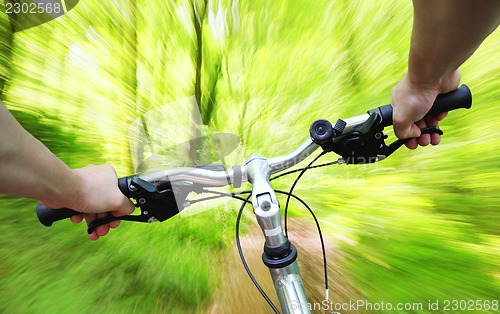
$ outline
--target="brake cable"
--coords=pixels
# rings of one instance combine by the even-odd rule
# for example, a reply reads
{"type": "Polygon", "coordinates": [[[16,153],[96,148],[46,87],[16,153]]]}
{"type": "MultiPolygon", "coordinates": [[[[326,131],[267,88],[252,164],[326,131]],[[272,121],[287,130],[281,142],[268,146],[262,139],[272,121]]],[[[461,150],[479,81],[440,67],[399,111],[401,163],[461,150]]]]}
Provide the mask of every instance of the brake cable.
{"type": "MultiPolygon", "coordinates": [[[[287,195],[287,199],[285,207],[285,215],[284,219],[285,229],[285,235],[288,239],[287,221],[288,213],[288,207],[291,195],[297,199],[307,208],[314,219],[318,230],[319,235],[322,248],[323,259],[324,263],[325,292],[325,300],[328,300],[329,291],[327,266],[326,253],[324,242],[320,226],[318,221],[315,215],[308,205],[299,198],[298,198],[292,193],[299,180],[307,170],[311,168],[312,164],[327,153],[327,151],[322,151],[319,155],[314,158],[308,165],[301,170],[299,174],[294,181],[287,195]]],[[[278,177],[275,177],[271,179],[272,181],[278,177]]],[[[291,170],[290,173],[294,173],[291,170]]]]}
{"type": "Polygon", "coordinates": [[[329,292],[328,278],[326,253],[323,236],[319,222],[316,216],[312,210],[305,201],[304,201],[299,197],[293,194],[289,194],[288,192],[279,190],[275,190],[277,193],[290,195],[300,202],[307,208],[309,212],[312,216],[316,224],[316,225],[320,239],[322,249],[323,261],[324,274],[325,286],[325,300],[328,300],[329,292]]]}

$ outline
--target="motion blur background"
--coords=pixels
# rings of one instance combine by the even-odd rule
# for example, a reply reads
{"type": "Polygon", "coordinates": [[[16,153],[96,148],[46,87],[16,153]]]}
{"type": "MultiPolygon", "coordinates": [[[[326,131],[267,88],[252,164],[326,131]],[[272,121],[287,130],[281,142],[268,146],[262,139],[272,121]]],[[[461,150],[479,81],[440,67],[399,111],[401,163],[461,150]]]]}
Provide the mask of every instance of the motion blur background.
{"type": "MultiPolygon", "coordinates": [[[[317,118],[335,119],[357,115],[389,102],[391,89],[405,73],[412,19],[412,1],[320,1],[211,0],[207,1],[123,0],[108,1],[82,0],[69,12],[50,23],[12,34],[7,15],[0,14],[0,74],[3,100],[23,126],[72,167],[103,163],[114,164],[119,176],[134,174],[127,138],[130,123],[147,112],[181,98],[194,96],[200,105],[201,119],[209,131],[235,133],[241,140],[240,158],[255,152],[270,156],[284,153],[307,138],[309,125],[317,118]]],[[[500,32],[494,32],[462,68],[462,81],[472,88],[474,103],[472,109],[452,112],[442,125],[445,134],[440,146],[400,151],[377,165],[343,166],[311,171],[295,190],[313,205],[337,256],[335,268],[343,269],[354,295],[372,302],[427,302],[431,300],[492,300],[500,296],[500,240],[499,236],[500,140],[498,92],[500,88],[500,32]]],[[[152,225],[122,223],[121,227],[95,243],[88,240],[83,226],[61,221],[48,230],[37,222],[34,200],[0,197],[0,311],[4,313],[152,313],[196,313],[213,311],[217,293],[225,287],[222,275],[229,267],[224,258],[234,252],[234,223],[238,204],[232,201],[199,214],[152,225]]],[[[176,134],[187,126],[172,114],[169,123],[176,134]]],[[[261,297],[251,288],[244,296],[251,302],[260,301],[261,297]]],[[[248,232],[254,228],[250,207],[245,222],[248,232]]],[[[294,217],[305,216],[303,208],[292,207],[294,217]]],[[[288,187],[292,179],[283,179],[277,187],[288,187]]],[[[321,257],[317,256],[316,269],[321,272],[321,257]]],[[[332,290],[344,288],[332,281],[332,290]]],[[[336,156],[328,155],[325,160],[336,160],[336,156]]]]}

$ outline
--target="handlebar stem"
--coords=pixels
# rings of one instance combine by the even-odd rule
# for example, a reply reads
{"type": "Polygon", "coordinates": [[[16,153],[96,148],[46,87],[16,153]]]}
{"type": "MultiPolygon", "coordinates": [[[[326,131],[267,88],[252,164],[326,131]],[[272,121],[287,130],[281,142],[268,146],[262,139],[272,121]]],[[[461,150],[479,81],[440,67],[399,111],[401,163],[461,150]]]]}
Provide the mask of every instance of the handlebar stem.
{"type": "Polygon", "coordinates": [[[271,172],[267,159],[260,155],[252,154],[246,161],[244,165],[249,181],[252,185],[252,205],[259,224],[265,236],[266,242],[269,246],[278,246],[288,242],[283,233],[279,204],[274,191],[271,186],[269,179],[271,172]]]}
{"type": "MultiPolygon", "coordinates": [[[[280,302],[283,313],[311,313],[307,307],[308,301],[300,275],[296,259],[297,255],[296,249],[290,243],[288,239],[283,233],[281,217],[279,204],[274,191],[270,184],[269,178],[272,171],[270,164],[266,158],[260,155],[252,154],[245,162],[244,167],[248,176],[248,180],[252,185],[252,205],[259,224],[264,234],[265,240],[265,244],[263,258],[265,264],[269,267],[277,295],[280,302]],[[272,250],[282,251],[276,255],[270,254],[272,250]]],[[[301,152],[305,153],[314,151],[319,146],[311,142],[312,143],[304,143],[301,148],[289,154],[289,158],[284,158],[279,161],[285,164],[288,162],[294,163],[295,158],[300,158],[301,152]]]]}

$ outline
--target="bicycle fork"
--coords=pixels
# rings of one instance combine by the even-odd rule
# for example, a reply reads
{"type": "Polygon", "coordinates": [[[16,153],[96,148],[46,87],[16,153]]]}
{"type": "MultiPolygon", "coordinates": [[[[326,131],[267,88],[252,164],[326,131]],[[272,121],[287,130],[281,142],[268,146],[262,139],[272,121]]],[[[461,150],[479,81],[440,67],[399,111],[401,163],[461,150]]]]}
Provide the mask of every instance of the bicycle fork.
{"type": "Polygon", "coordinates": [[[297,250],[283,233],[281,216],[279,204],[274,191],[271,186],[269,180],[271,172],[267,159],[260,155],[253,154],[246,160],[245,165],[249,181],[252,185],[252,202],[255,215],[264,235],[265,239],[264,252],[262,256],[264,264],[269,268],[273,282],[283,313],[291,313],[295,314],[304,313],[311,313],[296,260],[297,256],[297,250]]]}

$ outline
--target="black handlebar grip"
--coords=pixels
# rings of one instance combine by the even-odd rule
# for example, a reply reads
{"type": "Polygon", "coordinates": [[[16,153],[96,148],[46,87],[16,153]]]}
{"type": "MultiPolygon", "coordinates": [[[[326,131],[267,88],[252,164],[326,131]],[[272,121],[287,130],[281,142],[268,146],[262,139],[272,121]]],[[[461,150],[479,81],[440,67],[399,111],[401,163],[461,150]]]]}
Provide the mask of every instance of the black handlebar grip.
{"type": "Polygon", "coordinates": [[[82,214],[82,213],[66,208],[56,209],[50,208],[45,206],[38,202],[36,209],[37,216],[39,220],[43,225],[48,227],[52,225],[53,222],[61,220],[66,219],[72,216],[82,214]]]}
{"type": "MultiPolygon", "coordinates": [[[[472,95],[470,90],[467,85],[462,85],[455,90],[445,94],[438,95],[432,107],[427,115],[433,115],[462,108],[467,109],[471,108],[472,104],[472,95]]],[[[392,105],[388,105],[382,106],[372,110],[368,111],[369,115],[373,112],[377,113],[381,118],[383,127],[389,126],[393,124],[393,110],[392,105]]]]}
{"type": "MultiPolygon", "coordinates": [[[[38,203],[36,207],[36,212],[39,220],[43,225],[48,227],[52,226],[53,222],[69,218],[72,216],[82,214],[82,213],[66,208],[56,209],[50,208],[38,203]]],[[[130,181],[134,176],[118,178],[118,185],[122,193],[126,196],[130,198],[133,196],[131,190],[129,189],[130,181]]]]}

